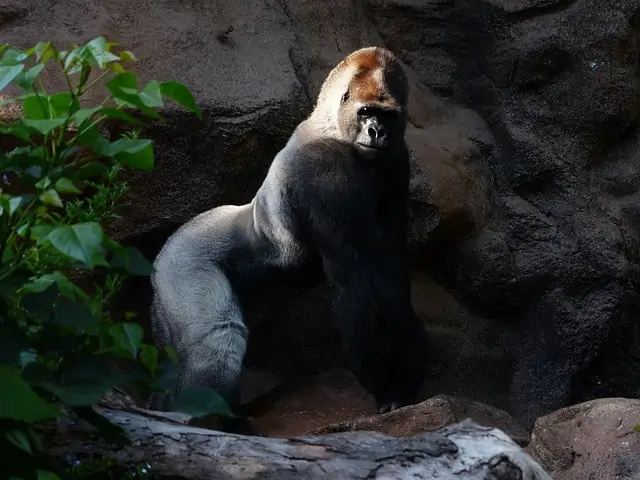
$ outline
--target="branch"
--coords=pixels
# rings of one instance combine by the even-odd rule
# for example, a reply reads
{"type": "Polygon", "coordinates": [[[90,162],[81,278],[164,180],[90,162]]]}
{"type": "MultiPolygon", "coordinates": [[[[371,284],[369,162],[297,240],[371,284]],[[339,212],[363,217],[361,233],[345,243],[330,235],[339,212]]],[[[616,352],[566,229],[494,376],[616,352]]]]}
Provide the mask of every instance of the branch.
{"type": "MultiPolygon", "coordinates": [[[[440,430],[411,437],[394,437],[371,432],[354,432],[283,439],[235,435],[173,423],[168,423],[136,413],[108,408],[96,408],[97,411],[124,429],[133,443],[129,447],[118,448],[85,435],[58,434],[56,447],[50,451],[56,456],[70,451],[80,456],[91,454],[113,459],[122,466],[131,466],[148,463],[158,478],[169,477],[176,479],[288,479],[293,478],[316,479],[441,479],[446,478],[477,479],[508,479],[551,480],[538,464],[504,433],[498,429],[483,427],[469,420],[448,426],[440,430]]],[[[74,424],[71,429],[80,429],[79,424],[74,424]]]]}

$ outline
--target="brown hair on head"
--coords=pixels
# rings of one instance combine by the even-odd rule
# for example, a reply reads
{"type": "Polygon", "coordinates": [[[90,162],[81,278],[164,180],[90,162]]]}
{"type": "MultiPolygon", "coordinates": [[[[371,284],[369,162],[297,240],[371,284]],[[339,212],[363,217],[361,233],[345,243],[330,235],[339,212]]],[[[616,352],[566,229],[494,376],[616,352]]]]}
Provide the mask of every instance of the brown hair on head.
{"type": "MultiPolygon", "coordinates": [[[[346,57],[336,69],[344,69],[349,68],[355,70],[352,81],[356,88],[353,93],[362,101],[388,101],[392,99],[385,87],[386,82],[384,77],[393,76],[402,83],[405,76],[404,72],[399,62],[394,54],[389,50],[383,47],[366,47],[355,51],[346,57]]],[[[404,98],[399,98],[398,100],[403,103],[404,98]]]]}
{"type": "Polygon", "coordinates": [[[384,66],[385,61],[393,60],[393,56],[389,55],[392,52],[388,52],[386,49],[379,47],[366,47],[366,48],[358,50],[347,56],[343,61],[346,66],[354,66],[360,70],[374,70],[384,66]]]}
{"type": "Polygon", "coordinates": [[[362,102],[380,102],[393,103],[405,106],[408,99],[408,80],[401,63],[391,51],[383,47],[370,46],[358,49],[348,55],[329,72],[319,91],[313,115],[323,118],[323,123],[327,131],[337,126],[338,114],[340,106],[340,99],[344,93],[350,86],[355,87],[351,93],[362,102]]]}

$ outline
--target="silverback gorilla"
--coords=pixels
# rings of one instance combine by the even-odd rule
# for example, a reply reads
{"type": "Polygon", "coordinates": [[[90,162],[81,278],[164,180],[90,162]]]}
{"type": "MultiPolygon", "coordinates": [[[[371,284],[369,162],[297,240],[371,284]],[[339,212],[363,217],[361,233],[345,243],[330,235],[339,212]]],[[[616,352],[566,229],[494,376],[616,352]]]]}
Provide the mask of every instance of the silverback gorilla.
{"type": "MultiPolygon", "coordinates": [[[[243,313],[257,290],[264,292],[277,277],[295,278],[311,270],[332,284],[335,321],[349,367],[363,387],[375,397],[380,414],[415,401],[425,370],[426,334],[410,303],[410,287],[405,261],[409,175],[409,153],[404,137],[407,121],[408,81],[404,69],[389,50],[372,46],[351,53],[331,71],[322,86],[313,113],[298,125],[285,146],[275,157],[264,180],[251,202],[241,206],[223,205],[200,214],[177,230],[168,240],[154,261],[152,319],[154,338],[159,345],[172,344],[181,363],[177,390],[195,386],[209,386],[221,394],[235,411],[239,411],[239,380],[248,338],[243,313]]],[[[224,429],[244,431],[237,423],[224,429]]]]}

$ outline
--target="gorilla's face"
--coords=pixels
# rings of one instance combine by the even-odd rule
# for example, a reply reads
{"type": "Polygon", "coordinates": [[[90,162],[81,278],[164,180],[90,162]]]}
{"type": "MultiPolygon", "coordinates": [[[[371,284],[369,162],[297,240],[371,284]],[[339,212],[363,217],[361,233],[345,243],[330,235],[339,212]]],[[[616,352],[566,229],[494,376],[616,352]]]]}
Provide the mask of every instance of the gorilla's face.
{"type": "Polygon", "coordinates": [[[403,140],[406,126],[406,99],[403,95],[404,89],[401,82],[396,85],[389,75],[380,69],[361,71],[355,74],[349,83],[347,89],[341,97],[339,115],[340,130],[345,141],[352,143],[361,154],[367,157],[372,157],[386,153],[403,140]]]}

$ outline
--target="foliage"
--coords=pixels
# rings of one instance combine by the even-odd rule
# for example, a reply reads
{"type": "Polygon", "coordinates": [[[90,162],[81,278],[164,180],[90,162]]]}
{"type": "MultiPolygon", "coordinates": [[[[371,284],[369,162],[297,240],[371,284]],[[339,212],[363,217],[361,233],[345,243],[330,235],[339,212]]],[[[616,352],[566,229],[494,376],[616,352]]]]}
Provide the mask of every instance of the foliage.
{"type": "Polygon", "coordinates": [[[70,467],[65,469],[65,475],[71,480],[96,478],[112,480],[151,480],[157,477],[152,473],[152,468],[148,463],[136,466],[134,469],[124,469],[118,465],[111,459],[87,459],[84,461],[75,460],[70,467]]]}
{"type": "MultiPolygon", "coordinates": [[[[137,249],[122,245],[105,233],[106,224],[116,219],[129,185],[117,176],[127,168],[147,170],[154,168],[153,142],[132,130],[112,141],[105,132],[106,121],[140,127],[164,118],[156,111],[169,99],[201,118],[201,114],[189,89],[177,81],[150,81],[141,89],[135,75],[124,67],[135,60],[134,54],[125,50],[115,54],[114,45],[101,37],[63,52],[47,41],[26,50],[0,45],[0,92],[8,86],[19,87],[23,94],[0,102],[0,108],[19,106],[22,112],[14,118],[0,118],[0,329],[0,453],[3,473],[8,477],[56,479],[56,465],[45,454],[39,429],[66,414],[93,424],[107,441],[126,441],[120,429],[110,423],[92,408],[112,386],[139,383],[159,392],[169,390],[176,358],[173,351],[159,352],[154,345],[143,343],[143,328],[129,315],[108,310],[107,304],[129,275],[149,275],[153,268],[137,249]],[[56,93],[47,92],[40,77],[46,67],[59,71],[67,89],[56,93]],[[93,106],[87,94],[99,85],[106,87],[108,97],[93,106]],[[136,368],[125,374],[113,367],[119,358],[134,362],[136,368]]],[[[193,407],[193,391],[177,402],[201,413],[229,413],[224,403],[207,400],[210,409],[193,407]]],[[[73,478],[82,478],[76,468],[73,478]]]]}

